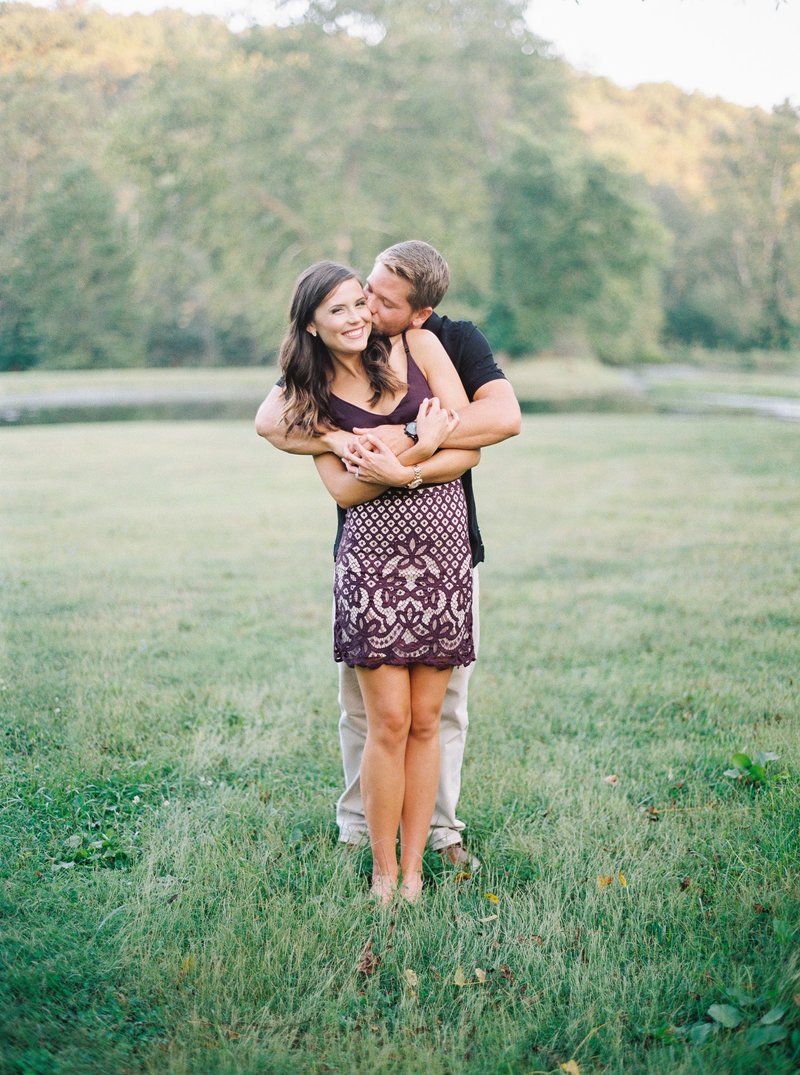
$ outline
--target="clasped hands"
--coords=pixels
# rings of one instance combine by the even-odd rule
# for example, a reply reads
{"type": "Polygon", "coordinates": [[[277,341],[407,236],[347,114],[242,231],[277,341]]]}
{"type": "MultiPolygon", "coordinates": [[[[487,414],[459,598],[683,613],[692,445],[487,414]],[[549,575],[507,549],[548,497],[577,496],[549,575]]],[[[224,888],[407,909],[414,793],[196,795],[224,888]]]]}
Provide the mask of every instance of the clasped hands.
{"type": "Polygon", "coordinates": [[[413,464],[424,462],[436,452],[459,423],[459,414],[453,410],[442,407],[437,397],[423,399],[416,416],[417,443],[412,443],[400,424],[386,424],[373,428],[357,428],[353,429],[354,439],[350,441],[342,455],[342,461],[347,471],[362,482],[399,487],[407,485],[414,477],[413,464]],[[407,456],[410,462],[403,462],[400,456],[407,456]]]}

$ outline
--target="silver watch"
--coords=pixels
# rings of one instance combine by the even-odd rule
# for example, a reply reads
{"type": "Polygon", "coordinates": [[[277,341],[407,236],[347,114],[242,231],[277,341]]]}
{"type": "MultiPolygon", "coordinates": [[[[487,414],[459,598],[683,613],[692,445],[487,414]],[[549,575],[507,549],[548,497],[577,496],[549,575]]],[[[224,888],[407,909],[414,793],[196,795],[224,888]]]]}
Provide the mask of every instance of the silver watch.
{"type": "Polygon", "coordinates": [[[415,445],[419,439],[417,431],[416,421],[410,421],[405,424],[403,428],[405,434],[410,437],[415,445]]]}

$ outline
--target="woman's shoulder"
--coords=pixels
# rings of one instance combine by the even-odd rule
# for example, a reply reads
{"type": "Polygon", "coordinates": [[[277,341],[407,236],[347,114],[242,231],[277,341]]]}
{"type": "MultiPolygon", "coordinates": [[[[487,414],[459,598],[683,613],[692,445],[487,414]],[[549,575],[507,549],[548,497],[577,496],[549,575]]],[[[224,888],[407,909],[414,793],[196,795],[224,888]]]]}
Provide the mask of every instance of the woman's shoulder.
{"type": "Polygon", "coordinates": [[[435,334],[423,328],[409,328],[402,333],[392,338],[392,347],[403,348],[403,335],[409,351],[416,357],[434,356],[442,352],[441,344],[435,334]]]}
{"type": "Polygon", "coordinates": [[[431,341],[438,342],[437,338],[433,332],[423,328],[409,328],[404,331],[410,346],[414,342],[419,342],[427,345],[431,341]]]}

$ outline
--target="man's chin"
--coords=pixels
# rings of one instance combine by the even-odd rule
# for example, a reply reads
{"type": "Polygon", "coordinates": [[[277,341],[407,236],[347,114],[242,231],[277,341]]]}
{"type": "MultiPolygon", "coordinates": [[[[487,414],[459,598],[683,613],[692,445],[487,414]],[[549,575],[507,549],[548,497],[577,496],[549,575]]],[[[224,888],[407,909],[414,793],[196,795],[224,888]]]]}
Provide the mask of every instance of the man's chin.
{"type": "Polygon", "coordinates": [[[375,334],[389,337],[393,337],[398,335],[409,326],[401,325],[395,328],[390,327],[388,328],[373,321],[372,332],[375,334]]]}

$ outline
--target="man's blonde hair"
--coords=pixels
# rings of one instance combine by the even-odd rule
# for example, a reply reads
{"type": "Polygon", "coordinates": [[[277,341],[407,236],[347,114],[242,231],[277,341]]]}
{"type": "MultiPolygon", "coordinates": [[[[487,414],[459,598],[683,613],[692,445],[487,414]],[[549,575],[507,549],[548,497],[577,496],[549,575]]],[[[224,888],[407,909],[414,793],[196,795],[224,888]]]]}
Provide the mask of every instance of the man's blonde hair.
{"type": "Polygon", "coordinates": [[[435,309],[448,289],[450,280],[448,264],[440,253],[428,243],[418,240],[408,240],[393,245],[377,255],[375,262],[385,265],[388,269],[411,284],[408,300],[413,310],[429,307],[435,309]]]}

